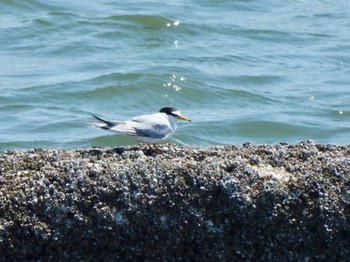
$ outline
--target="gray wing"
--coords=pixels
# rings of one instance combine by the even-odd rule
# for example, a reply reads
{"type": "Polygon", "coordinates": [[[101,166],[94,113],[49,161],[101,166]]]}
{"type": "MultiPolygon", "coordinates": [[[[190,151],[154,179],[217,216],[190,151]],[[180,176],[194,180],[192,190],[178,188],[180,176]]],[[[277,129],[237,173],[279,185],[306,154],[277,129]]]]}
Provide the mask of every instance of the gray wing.
{"type": "Polygon", "coordinates": [[[136,137],[137,136],[141,136],[154,138],[161,139],[166,138],[168,134],[172,131],[167,125],[157,124],[159,125],[153,125],[152,128],[143,128],[141,129],[136,127],[134,128],[136,137]]]}
{"type": "Polygon", "coordinates": [[[126,121],[126,124],[134,129],[135,135],[138,136],[150,137],[160,139],[166,138],[170,134],[172,133],[172,130],[167,121],[164,121],[160,120],[158,112],[157,114],[139,116],[135,117],[128,121],[126,121]]]}
{"type": "Polygon", "coordinates": [[[92,115],[93,117],[106,124],[108,124],[106,125],[110,127],[123,123],[122,121],[118,121],[108,120],[103,119],[95,115],[92,115]]]}
{"type": "Polygon", "coordinates": [[[125,133],[127,132],[121,129],[123,128],[119,128],[117,127],[125,126],[125,122],[124,121],[120,121],[106,120],[99,117],[95,115],[91,115],[103,123],[90,122],[89,125],[94,127],[113,132],[121,133],[125,133]]]}
{"type": "Polygon", "coordinates": [[[130,120],[124,121],[120,121],[106,120],[101,118],[94,115],[93,116],[97,119],[103,123],[89,123],[90,125],[109,131],[130,136],[134,136],[147,137],[158,139],[164,139],[173,133],[172,127],[165,123],[159,122],[159,117],[156,113],[152,115],[147,115],[135,117],[130,120]]]}

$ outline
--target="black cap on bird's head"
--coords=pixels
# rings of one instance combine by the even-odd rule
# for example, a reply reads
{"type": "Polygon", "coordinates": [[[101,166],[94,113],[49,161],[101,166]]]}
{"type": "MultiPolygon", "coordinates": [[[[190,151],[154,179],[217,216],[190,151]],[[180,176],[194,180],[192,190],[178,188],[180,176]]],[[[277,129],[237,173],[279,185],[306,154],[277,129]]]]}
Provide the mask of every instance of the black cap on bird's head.
{"type": "Polygon", "coordinates": [[[179,111],[178,109],[171,107],[165,107],[161,109],[160,110],[159,112],[165,113],[169,115],[172,115],[172,112],[179,111]]]}
{"type": "Polygon", "coordinates": [[[191,122],[191,120],[181,115],[180,111],[178,109],[171,107],[165,107],[159,110],[160,113],[164,113],[168,115],[174,116],[176,118],[180,120],[187,121],[191,122]]]}

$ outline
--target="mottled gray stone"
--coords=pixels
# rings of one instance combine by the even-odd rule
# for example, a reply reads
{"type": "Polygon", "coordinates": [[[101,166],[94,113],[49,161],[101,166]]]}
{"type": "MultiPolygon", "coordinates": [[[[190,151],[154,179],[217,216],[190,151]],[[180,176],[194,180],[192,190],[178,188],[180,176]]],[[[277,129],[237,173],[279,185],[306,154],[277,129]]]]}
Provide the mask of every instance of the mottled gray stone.
{"type": "Polygon", "coordinates": [[[167,144],[159,147],[164,150],[163,154],[153,155],[146,147],[106,148],[89,148],[68,150],[50,149],[36,149],[24,151],[8,151],[0,154],[0,261],[7,261],[236,261],[348,261],[350,256],[350,146],[320,145],[307,140],[296,145],[281,144],[271,145],[259,145],[245,144],[241,147],[231,146],[189,147],[167,144]]]}

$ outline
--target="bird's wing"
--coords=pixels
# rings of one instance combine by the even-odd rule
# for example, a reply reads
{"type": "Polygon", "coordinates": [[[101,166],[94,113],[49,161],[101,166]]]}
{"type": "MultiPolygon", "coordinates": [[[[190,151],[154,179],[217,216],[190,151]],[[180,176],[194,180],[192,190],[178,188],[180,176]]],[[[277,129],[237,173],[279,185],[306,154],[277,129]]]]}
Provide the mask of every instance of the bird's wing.
{"type": "Polygon", "coordinates": [[[125,121],[121,121],[107,120],[101,118],[97,116],[93,115],[95,118],[102,122],[103,123],[90,122],[89,125],[94,127],[113,132],[125,134],[126,132],[126,130],[122,127],[125,126],[125,121]]]}
{"type": "Polygon", "coordinates": [[[166,125],[159,124],[157,125],[153,125],[152,127],[146,128],[134,128],[134,130],[137,136],[141,136],[154,138],[161,139],[166,138],[168,135],[172,130],[166,125]]]}
{"type": "Polygon", "coordinates": [[[117,124],[125,123],[122,121],[106,120],[99,117],[95,115],[92,115],[93,117],[106,124],[109,126],[119,125],[117,124]]]}
{"type": "Polygon", "coordinates": [[[172,131],[171,127],[169,124],[169,122],[158,113],[155,114],[138,116],[137,116],[126,122],[128,126],[133,128],[136,136],[140,136],[156,138],[163,139],[161,138],[166,138],[172,131]]]}
{"type": "Polygon", "coordinates": [[[155,123],[159,122],[161,115],[158,114],[160,113],[156,113],[154,114],[142,115],[134,117],[129,121],[135,122],[146,123],[155,123]]]}

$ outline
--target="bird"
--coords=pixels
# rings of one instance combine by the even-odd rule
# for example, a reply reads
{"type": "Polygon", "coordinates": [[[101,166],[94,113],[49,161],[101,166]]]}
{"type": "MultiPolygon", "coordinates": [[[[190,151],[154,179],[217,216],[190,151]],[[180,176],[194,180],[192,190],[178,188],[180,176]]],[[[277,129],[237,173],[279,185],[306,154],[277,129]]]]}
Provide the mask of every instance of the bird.
{"type": "Polygon", "coordinates": [[[95,118],[101,122],[93,122],[87,123],[91,126],[112,132],[119,134],[128,136],[138,142],[147,144],[152,151],[160,151],[155,145],[155,143],[165,140],[174,134],[176,130],[177,126],[177,121],[180,120],[192,122],[190,119],[182,115],[178,109],[171,107],[165,107],[160,109],[158,113],[137,116],[125,121],[121,121],[109,120],[104,119],[95,115],[91,115],[95,118]]]}

